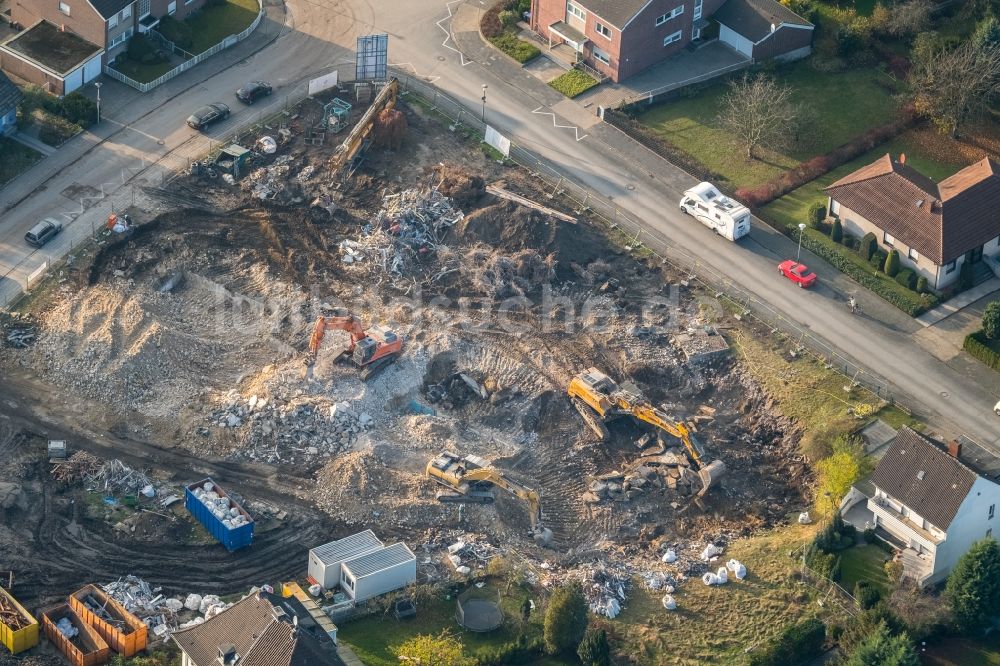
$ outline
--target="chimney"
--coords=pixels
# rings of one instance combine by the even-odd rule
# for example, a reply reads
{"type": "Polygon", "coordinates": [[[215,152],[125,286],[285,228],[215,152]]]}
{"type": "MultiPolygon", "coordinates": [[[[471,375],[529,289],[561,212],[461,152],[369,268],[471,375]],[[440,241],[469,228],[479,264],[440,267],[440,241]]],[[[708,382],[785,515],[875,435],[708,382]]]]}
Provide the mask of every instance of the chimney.
{"type": "Polygon", "coordinates": [[[904,165],[906,161],[906,157],[905,153],[901,153],[898,160],[899,164],[904,165]]]}
{"type": "Polygon", "coordinates": [[[223,666],[230,666],[236,663],[239,659],[239,655],[237,654],[235,646],[232,644],[223,644],[219,646],[219,651],[218,662],[223,666]]]}
{"type": "Polygon", "coordinates": [[[959,460],[961,453],[961,443],[956,440],[950,440],[947,445],[947,451],[949,455],[959,460]]]}

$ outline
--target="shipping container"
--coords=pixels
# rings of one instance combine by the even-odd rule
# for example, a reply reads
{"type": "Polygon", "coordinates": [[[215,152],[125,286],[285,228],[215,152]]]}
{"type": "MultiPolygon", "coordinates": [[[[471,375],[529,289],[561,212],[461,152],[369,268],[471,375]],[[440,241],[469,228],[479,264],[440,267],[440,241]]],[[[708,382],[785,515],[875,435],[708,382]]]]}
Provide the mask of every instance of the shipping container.
{"type": "Polygon", "coordinates": [[[13,611],[21,616],[20,620],[7,622],[0,621],[0,641],[13,655],[33,647],[39,643],[39,622],[25,610],[4,588],[0,587],[0,606],[9,611],[13,611]]]}
{"type": "Polygon", "coordinates": [[[185,490],[185,507],[210,533],[218,541],[231,552],[251,545],[253,537],[254,521],[247,512],[209,477],[201,481],[188,485],[185,490]],[[212,494],[223,500],[222,505],[229,508],[217,513],[207,504],[195,494],[209,493],[208,497],[212,499],[212,494]],[[236,526],[230,526],[235,522],[236,526]]]}
{"type": "Polygon", "coordinates": [[[126,657],[130,657],[146,648],[148,640],[148,628],[146,624],[128,611],[118,602],[109,596],[100,588],[92,584],[86,586],[69,597],[69,604],[84,621],[96,630],[101,637],[114,651],[126,657]]]}
{"type": "Polygon", "coordinates": [[[63,654],[73,666],[98,666],[105,663],[109,660],[111,652],[108,645],[95,630],[86,623],[68,604],[66,603],[43,611],[41,617],[43,628],[47,637],[63,654]],[[65,637],[56,626],[62,618],[68,618],[71,624],[80,632],[72,638],[65,637]]]}
{"type": "Polygon", "coordinates": [[[349,559],[341,564],[341,588],[356,602],[364,601],[404,587],[416,581],[416,557],[404,543],[396,543],[391,546],[349,559]]]}
{"type": "Polygon", "coordinates": [[[370,529],[357,534],[310,549],[309,553],[308,574],[308,580],[314,584],[318,584],[325,590],[332,589],[340,583],[341,565],[344,561],[383,548],[383,544],[370,529]]]}

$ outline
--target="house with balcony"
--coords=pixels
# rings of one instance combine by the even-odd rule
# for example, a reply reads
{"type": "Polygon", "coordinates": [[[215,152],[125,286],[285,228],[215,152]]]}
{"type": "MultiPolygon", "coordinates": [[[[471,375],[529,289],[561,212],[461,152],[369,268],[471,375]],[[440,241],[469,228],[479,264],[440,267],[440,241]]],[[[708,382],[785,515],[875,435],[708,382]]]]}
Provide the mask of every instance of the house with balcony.
{"type": "Polygon", "coordinates": [[[792,59],[805,56],[810,52],[814,26],[775,0],[532,0],[531,28],[553,47],[565,45],[575,51],[578,60],[616,83],[628,78],[679,53],[682,49],[716,39],[751,61],[773,58],[792,59]]]}
{"type": "Polygon", "coordinates": [[[904,426],[896,436],[868,479],[855,485],[844,499],[840,507],[846,520],[860,529],[874,529],[877,536],[895,546],[905,575],[923,586],[944,580],[960,558],[976,540],[993,536],[1000,522],[996,512],[1000,501],[1000,460],[971,442],[954,441],[944,444],[904,426]]]}
{"type": "Polygon", "coordinates": [[[25,29],[0,45],[0,68],[23,80],[40,85],[57,95],[65,95],[100,75],[102,69],[126,49],[128,41],[134,34],[146,32],[157,25],[162,17],[169,16],[181,20],[204,6],[207,0],[14,0],[11,4],[11,21],[25,29]]]}

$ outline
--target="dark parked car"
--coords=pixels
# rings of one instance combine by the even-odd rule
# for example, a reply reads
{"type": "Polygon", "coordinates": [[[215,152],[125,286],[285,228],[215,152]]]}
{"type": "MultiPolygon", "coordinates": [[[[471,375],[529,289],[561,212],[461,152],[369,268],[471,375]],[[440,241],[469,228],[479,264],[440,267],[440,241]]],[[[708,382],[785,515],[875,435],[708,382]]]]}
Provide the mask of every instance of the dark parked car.
{"type": "Polygon", "coordinates": [[[32,227],[25,235],[25,241],[29,244],[36,247],[41,247],[62,230],[62,223],[52,218],[45,218],[32,227]]]}
{"type": "Polygon", "coordinates": [[[202,130],[214,122],[228,118],[230,111],[228,106],[222,103],[212,103],[196,110],[187,120],[187,125],[196,130],[202,130]]]}
{"type": "Polygon", "coordinates": [[[239,100],[247,104],[251,104],[258,99],[262,97],[269,96],[272,92],[272,87],[269,83],[262,81],[254,81],[246,84],[235,93],[239,100]]]}

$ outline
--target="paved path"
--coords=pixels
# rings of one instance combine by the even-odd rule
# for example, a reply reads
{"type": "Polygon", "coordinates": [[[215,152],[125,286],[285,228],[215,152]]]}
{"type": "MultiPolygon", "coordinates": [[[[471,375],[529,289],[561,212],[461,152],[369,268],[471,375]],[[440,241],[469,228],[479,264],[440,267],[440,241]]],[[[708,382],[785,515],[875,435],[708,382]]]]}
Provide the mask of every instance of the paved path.
{"type": "Polygon", "coordinates": [[[43,142],[20,131],[17,131],[9,137],[9,138],[38,152],[45,156],[49,156],[57,152],[57,149],[43,142]]]}
{"type": "Polygon", "coordinates": [[[919,316],[916,320],[923,326],[931,326],[949,317],[982,298],[1000,290],[1000,278],[994,277],[974,287],[963,292],[919,316]]]}

